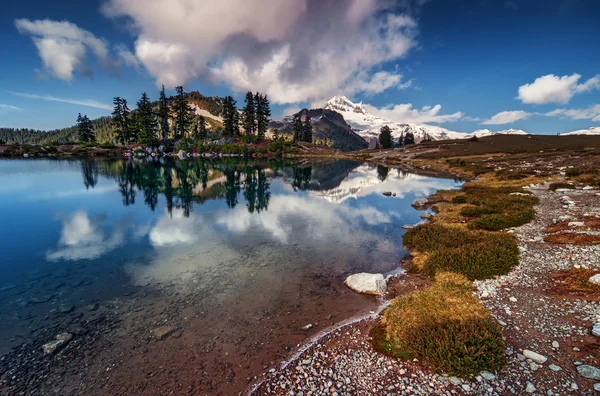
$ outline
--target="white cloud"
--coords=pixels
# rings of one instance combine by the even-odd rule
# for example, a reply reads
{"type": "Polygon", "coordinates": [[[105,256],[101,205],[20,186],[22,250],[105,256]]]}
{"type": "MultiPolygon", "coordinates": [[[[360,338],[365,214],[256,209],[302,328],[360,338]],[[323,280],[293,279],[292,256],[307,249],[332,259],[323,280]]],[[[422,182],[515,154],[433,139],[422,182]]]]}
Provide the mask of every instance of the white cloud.
{"type": "Polygon", "coordinates": [[[22,111],[24,110],[20,108],[12,105],[2,104],[0,104],[0,111],[22,111]]]}
{"type": "Polygon", "coordinates": [[[124,223],[117,224],[109,237],[105,237],[102,228],[102,218],[91,219],[84,210],[73,213],[71,216],[62,219],[62,229],[58,248],[53,251],[48,251],[45,258],[50,261],[68,260],[95,259],[118,247],[124,242],[125,236],[125,228],[124,223]]]}
{"type": "Polygon", "coordinates": [[[394,122],[409,123],[439,123],[454,122],[462,119],[464,115],[462,112],[457,112],[450,114],[440,114],[441,109],[441,105],[437,104],[434,106],[424,106],[420,109],[414,109],[410,103],[406,104],[387,105],[381,108],[366,104],[363,105],[369,113],[389,120],[394,122]]]}
{"type": "Polygon", "coordinates": [[[75,99],[61,98],[49,95],[44,95],[30,94],[11,91],[5,91],[13,95],[26,98],[33,99],[48,101],[52,101],[70,104],[89,107],[97,108],[107,110],[112,110],[112,106],[90,99],[75,99]]]}
{"type": "Polygon", "coordinates": [[[561,103],[566,104],[575,94],[589,91],[595,89],[600,89],[600,75],[595,76],[580,84],[578,82],[582,76],[578,74],[566,75],[561,77],[551,74],[537,78],[533,83],[524,85],[519,87],[519,93],[518,97],[523,103],[532,104],[561,103]]]}
{"type": "Polygon", "coordinates": [[[65,21],[40,20],[16,19],[14,24],[20,33],[30,35],[44,64],[44,71],[56,77],[69,82],[75,72],[91,76],[91,72],[87,64],[87,53],[89,49],[105,67],[111,65],[108,46],[106,41],[72,23],[65,21]]]}
{"type": "Polygon", "coordinates": [[[569,118],[574,120],[589,119],[596,122],[600,122],[600,104],[596,104],[587,108],[581,109],[557,109],[553,111],[549,112],[544,115],[549,116],[557,116],[563,119],[569,118]]]}
{"type": "Polygon", "coordinates": [[[488,120],[481,123],[487,125],[495,125],[512,123],[520,120],[529,118],[533,114],[520,110],[516,111],[506,111],[500,112],[495,115],[488,120]]]}
{"type": "Polygon", "coordinates": [[[207,2],[200,0],[108,0],[102,11],[109,17],[130,17],[136,32],[135,56],[157,83],[171,87],[199,78],[225,83],[235,91],[256,90],[267,93],[272,102],[279,104],[316,101],[328,98],[338,93],[377,93],[393,87],[403,88],[409,85],[400,73],[375,70],[381,63],[402,59],[415,45],[416,21],[400,12],[392,3],[373,0],[333,0],[324,2],[319,0],[256,0],[207,2]]]}

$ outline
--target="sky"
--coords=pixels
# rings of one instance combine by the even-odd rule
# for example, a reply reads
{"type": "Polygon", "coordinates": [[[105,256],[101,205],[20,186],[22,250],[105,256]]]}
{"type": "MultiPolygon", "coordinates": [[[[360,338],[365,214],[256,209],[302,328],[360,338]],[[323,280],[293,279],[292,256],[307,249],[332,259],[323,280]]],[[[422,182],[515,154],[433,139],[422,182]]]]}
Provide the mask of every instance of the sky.
{"type": "Polygon", "coordinates": [[[485,128],[495,131],[514,128],[537,134],[556,134],[600,125],[600,0],[218,0],[88,0],[84,2],[24,0],[4,9],[0,16],[0,127],[57,128],[74,125],[78,112],[93,118],[110,115],[113,96],[125,97],[133,108],[143,91],[156,100],[161,84],[171,93],[177,85],[209,95],[233,95],[241,106],[247,90],[267,93],[276,119],[304,107],[320,107],[334,95],[344,94],[352,100],[370,104],[369,111],[397,122],[427,123],[466,133],[485,128]]]}

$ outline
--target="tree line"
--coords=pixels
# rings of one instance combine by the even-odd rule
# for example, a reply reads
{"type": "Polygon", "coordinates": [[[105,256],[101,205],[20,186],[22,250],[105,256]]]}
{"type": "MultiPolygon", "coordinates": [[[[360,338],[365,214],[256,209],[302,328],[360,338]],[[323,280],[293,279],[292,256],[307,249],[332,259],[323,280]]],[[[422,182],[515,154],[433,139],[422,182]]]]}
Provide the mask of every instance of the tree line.
{"type": "MultiPolygon", "coordinates": [[[[382,148],[391,148],[393,144],[393,141],[390,128],[387,124],[381,127],[379,137],[379,143],[382,148]]],[[[415,144],[415,140],[413,132],[407,132],[405,135],[403,132],[399,138],[398,145],[401,146],[412,144],[415,144]]]]}
{"type": "MultiPolygon", "coordinates": [[[[155,146],[161,141],[166,142],[171,139],[191,139],[195,141],[201,141],[207,139],[209,133],[206,118],[201,115],[196,116],[195,112],[188,102],[188,95],[181,86],[176,87],[176,94],[168,99],[163,85],[157,103],[152,103],[145,91],[137,102],[137,109],[133,111],[129,108],[127,100],[121,97],[115,97],[113,101],[113,111],[111,115],[114,137],[117,143],[124,144],[130,144],[139,142],[151,146],[155,146]]],[[[270,104],[267,96],[258,92],[254,93],[248,92],[245,99],[245,106],[241,113],[237,108],[235,99],[227,95],[223,100],[221,112],[223,120],[222,136],[227,137],[241,136],[240,123],[244,130],[245,136],[248,141],[261,141],[265,138],[271,115],[270,104]]],[[[87,116],[79,114],[76,125],[80,142],[95,142],[96,138],[91,122],[87,116]]]]}
{"type": "Polygon", "coordinates": [[[300,113],[298,113],[293,116],[292,126],[293,124],[293,142],[297,142],[301,141],[311,143],[313,142],[313,129],[311,121],[311,117],[307,113],[304,118],[304,121],[302,121],[302,117],[300,113]]]}

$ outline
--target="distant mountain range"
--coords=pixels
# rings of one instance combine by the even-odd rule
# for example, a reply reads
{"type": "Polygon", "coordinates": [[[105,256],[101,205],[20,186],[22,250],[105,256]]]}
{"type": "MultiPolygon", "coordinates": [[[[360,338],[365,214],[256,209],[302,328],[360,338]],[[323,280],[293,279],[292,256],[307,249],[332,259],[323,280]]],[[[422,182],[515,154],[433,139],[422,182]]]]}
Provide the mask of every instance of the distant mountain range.
{"type": "Polygon", "coordinates": [[[567,133],[560,134],[563,135],[600,135],[600,127],[590,127],[590,128],[582,130],[578,130],[567,133]]]}
{"type": "Polygon", "coordinates": [[[432,140],[465,139],[475,136],[480,137],[489,136],[497,134],[528,135],[526,131],[511,129],[494,132],[487,129],[483,129],[468,133],[459,132],[436,126],[424,124],[415,124],[394,122],[375,115],[370,114],[367,110],[367,106],[362,103],[354,103],[346,97],[342,95],[338,95],[326,102],[324,108],[335,111],[341,114],[355,132],[368,141],[372,137],[378,137],[382,126],[386,125],[390,127],[393,139],[397,139],[402,135],[410,132],[414,135],[417,142],[424,140],[429,137],[432,140]]]}

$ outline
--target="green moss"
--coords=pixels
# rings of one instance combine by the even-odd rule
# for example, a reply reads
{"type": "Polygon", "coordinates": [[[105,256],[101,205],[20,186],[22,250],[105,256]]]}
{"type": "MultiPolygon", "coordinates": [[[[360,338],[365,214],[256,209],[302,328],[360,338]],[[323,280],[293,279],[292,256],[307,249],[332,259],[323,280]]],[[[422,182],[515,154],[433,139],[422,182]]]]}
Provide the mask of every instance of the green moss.
{"type": "Polygon", "coordinates": [[[464,195],[460,195],[452,198],[451,202],[455,204],[463,204],[467,202],[467,200],[465,196],[464,195]]]}
{"type": "Polygon", "coordinates": [[[408,248],[423,252],[428,252],[428,256],[424,261],[420,270],[431,277],[440,272],[453,272],[464,275],[470,280],[485,279],[495,276],[506,274],[518,264],[519,251],[515,236],[508,234],[466,230],[462,228],[445,226],[436,224],[425,224],[416,227],[408,231],[404,236],[404,243],[408,248]]]}
{"type": "Polygon", "coordinates": [[[465,278],[455,274],[440,274],[433,285],[426,289],[401,296],[393,300],[391,306],[384,311],[380,322],[371,333],[377,348],[401,359],[417,359],[439,373],[462,376],[473,376],[484,370],[494,371],[504,367],[506,360],[504,353],[505,347],[500,327],[470,290],[470,284],[465,278]]]}

